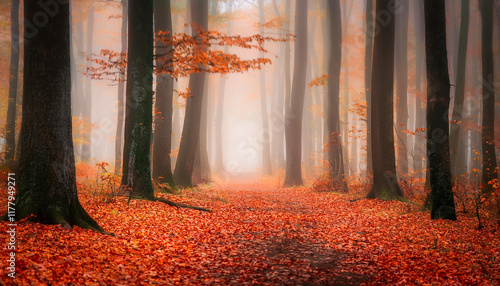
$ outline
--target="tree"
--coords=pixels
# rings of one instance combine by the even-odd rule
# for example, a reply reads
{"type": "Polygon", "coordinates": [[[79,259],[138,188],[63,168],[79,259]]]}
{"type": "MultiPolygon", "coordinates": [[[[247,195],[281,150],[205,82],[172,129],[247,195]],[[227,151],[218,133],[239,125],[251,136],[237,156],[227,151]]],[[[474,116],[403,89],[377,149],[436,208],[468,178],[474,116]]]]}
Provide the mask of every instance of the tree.
{"type": "MultiPolygon", "coordinates": [[[[375,31],[374,29],[375,25],[373,11],[373,0],[366,0],[365,15],[366,13],[365,20],[366,37],[365,44],[365,89],[367,108],[367,116],[369,119],[371,112],[371,79],[373,47],[373,39],[375,31]]],[[[373,173],[372,166],[371,133],[371,122],[372,121],[368,120],[367,125],[367,171],[371,174],[373,173]]]]}
{"type": "MultiPolygon", "coordinates": [[[[153,178],[160,183],[168,183],[171,187],[175,185],[171,167],[171,159],[170,155],[171,151],[172,131],[173,95],[173,79],[171,75],[164,73],[157,75],[155,111],[155,117],[154,119],[155,125],[153,141],[153,178]]],[[[154,15],[155,20],[154,22],[156,34],[163,32],[168,36],[172,34],[172,26],[170,0],[154,0],[154,7],[155,10],[154,15]]],[[[167,45],[158,36],[156,39],[156,53],[160,54],[172,49],[172,47],[167,45]]],[[[171,61],[166,62],[157,62],[157,65],[160,66],[165,64],[172,65],[171,61]]]]}
{"type": "MultiPolygon", "coordinates": [[[[414,1],[414,14],[415,46],[415,62],[416,60],[415,69],[415,128],[422,130],[425,128],[425,100],[422,99],[422,86],[425,86],[422,76],[425,68],[425,60],[424,53],[425,49],[424,30],[424,10],[422,1],[414,1]]],[[[415,139],[413,151],[413,169],[421,174],[417,177],[427,176],[426,175],[421,172],[427,168],[424,167],[425,149],[426,149],[424,137],[421,132],[415,136],[415,139]]]]}
{"type": "MultiPolygon", "coordinates": [[[[118,106],[117,125],[115,143],[115,173],[119,173],[121,169],[122,162],[123,142],[123,133],[124,117],[125,81],[121,80],[118,84],[118,106]]],[[[122,53],[126,53],[127,49],[127,41],[128,37],[127,33],[128,17],[128,0],[124,0],[122,3],[122,12],[121,35],[121,49],[122,53]]],[[[121,73],[125,75],[126,70],[122,67],[121,73]]]]}
{"type": "Polygon", "coordinates": [[[153,67],[153,43],[154,39],[153,24],[153,0],[130,0],[128,4],[128,64],[126,90],[126,108],[123,165],[122,185],[129,187],[134,195],[150,199],[154,199],[154,192],[151,180],[150,153],[152,127],[153,67]]]}
{"type": "MultiPolygon", "coordinates": [[[[92,144],[91,140],[92,136],[92,81],[89,79],[87,79],[85,85],[84,100],[80,101],[82,110],[82,119],[85,123],[88,128],[83,134],[83,138],[81,154],[81,160],[85,162],[89,162],[91,157],[91,150],[92,144]]],[[[89,10],[87,22],[87,30],[86,53],[89,58],[93,53],[93,43],[94,21],[94,1],[93,0],[89,1],[88,0],[89,10]]]]}
{"type": "Polygon", "coordinates": [[[393,96],[394,74],[394,42],[395,38],[394,7],[391,0],[376,0],[376,19],[385,19],[383,26],[380,22],[375,28],[372,71],[371,108],[370,120],[371,128],[371,135],[373,179],[373,184],[372,188],[366,198],[395,199],[403,196],[402,192],[397,182],[395,162],[395,151],[393,125],[393,96]]]}
{"type": "Polygon", "coordinates": [[[344,180],[344,170],[342,144],[340,130],[340,123],[339,96],[340,74],[342,54],[342,30],[340,4],[338,0],[327,0],[327,17],[329,25],[330,35],[330,51],[328,54],[328,107],[326,116],[326,120],[329,140],[328,141],[328,161],[330,170],[329,173],[329,178],[333,187],[340,188],[342,192],[347,190],[347,186],[344,180]]]}
{"type": "MultiPolygon", "coordinates": [[[[191,96],[187,98],[185,117],[178,157],[174,173],[175,180],[178,185],[188,187],[192,186],[191,177],[193,173],[193,169],[196,152],[199,143],[200,135],[201,115],[203,100],[204,85],[206,73],[202,72],[196,72],[191,75],[189,83],[189,88],[191,92],[191,96]]],[[[192,21],[206,31],[208,26],[208,1],[199,1],[197,5],[191,5],[191,13],[192,21]]],[[[198,33],[196,29],[192,29],[194,37],[198,33]]]]}
{"type": "MultiPolygon", "coordinates": [[[[69,4],[57,4],[58,12],[47,18],[47,24],[34,30],[26,24],[24,31],[26,39],[24,45],[24,80],[22,122],[20,140],[21,148],[18,175],[18,183],[15,206],[16,210],[16,221],[34,214],[39,222],[47,224],[59,224],[68,229],[75,225],[104,233],[102,228],[93,220],[80,204],[77,194],[74,153],[72,138],[71,100],[70,29],[70,15],[69,4]]],[[[24,6],[24,19],[34,19],[42,10],[38,1],[25,1],[24,6]]]]}
{"type": "Polygon", "coordinates": [[[289,186],[302,185],[301,156],[301,152],[302,124],[302,120],[306,82],[307,48],[307,1],[296,1],[295,32],[296,36],[294,62],[293,84],[291,98],[291,105],[286,110],[286,124],[285,128],[286,146],[286,169],[285,186],[289,186]]]}
{"type": "Polygon", "coordinates": [[[431,219],[445,219],[456,220],[456,216],[451,178],[449,144],[449,118],[448,114],[450,98],[450,85],[448,69],[448,64],[446,44],[446,33],[445,0],[424,0],[425,20],[425,37],[427,72],[427,156],[429,161],[432,208],[431,211],[431,219]]]}
{"type": "Polygon", "coordinates": [[[494,5],[493,0],[479,0],[480,9],[482,21],[482,90],[483,107],[482,128],[482,156],[483,160],[482,181],[482,191],[486,194],[490,194],[494,192],[493,184],[492,180],[498,180],[498,170],[496,160],[494,137],[495,104],[494,69],[493,46],[493,15],[494,5]]]}
{"type": "MultiPolygon", "coordinates": [[[[264,173],[269,175],[272,174],[271,152],[270,139],[270,133],[268,120],[267,103],[266,89],[265,80],[265,70],[261,69],[259,73],[260,95],[261,116],[262,122],[262,138],[263,143],[262,154],[262,160],[264,173]]],[[[265,22],[264,5],[263,0],[258,0],[259,8],[259,26],[260,24],[259,32],[262,36],[264,33],[264,26],[265,22]]],[[[259,51],[259,57],[262,58],[264,57],[264,51],[259,51]]]]}
{"type": "Polygon", "coordinates": [[[9,89],[8,107],[6,125],[5,131],[6,129],[5,163],[8,165],[12,165],[14,161],[16,148],[15,136],[16,108],[18,79],[19,61],[19,0],[13,0],[11,10],[11,57],[10,66],[9,89]]]}
{"type": "Polygon", "coordinates": [[[397,150],[398,158],[398,171],[402,174],[408,173],[408,142],[407,133],[403,132],[403,131],[408,129],[408,60],[407,56],[408,44],[408,27],[409,5],[409,1],[400,1],[401,12],[395,15],[397,25],[396,26],[396,48],[396,89],[397,93],[396,97],[398,102],[396,131],[397,133],[398,146],[397,150]]]}
{"type": "Polygon", "coordinates": [[[451,162],[451,166],[454,171],[452,174],[459,175],[458,171],[458,167],[456,164],[457,160],[456,159],[459,153],[458,144],[459,146],[460,130],[460,123],[462,120],[462,115],[464,111],[463,107],[465,96],[465,87],[466,75],[465,77],[468,40],[469,20],[469,0],[461,0],[461,18],[459,42],[456,79],[455,86],[455,94],[452,117],[450,128],[450,140],[451,162]]]}

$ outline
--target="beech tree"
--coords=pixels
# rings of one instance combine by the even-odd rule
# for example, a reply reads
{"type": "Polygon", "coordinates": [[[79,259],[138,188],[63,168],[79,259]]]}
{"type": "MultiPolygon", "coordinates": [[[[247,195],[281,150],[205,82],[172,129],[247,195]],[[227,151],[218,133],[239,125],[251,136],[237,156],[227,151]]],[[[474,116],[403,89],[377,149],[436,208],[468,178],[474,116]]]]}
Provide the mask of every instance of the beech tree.
{"type": "Polygon", "coordinates": [[[494,0],[479,0],[482,23],[482,41],[481,45],[482,49],[482,98],[483,106],[482,129],[482,157],[483,161],[482,180],[482,189],[485,194],[490,194],[494,192],[493,181],[498,179],[498,171],[496,159],[494,136],[495,104],[494,69],[493,46],[493,20],[494,0]]]}
{"type": "Polygon", "coordinates": [[[284,185],[287,186],[303,185],[301,166],[301,152],[302,124],[302,120],[306,82],[307,48],[307,1],[296,1],[295,32],[296,36],[294,62],[293,84],[291,98],[291,105],[286,108],[286,124],[285,128],[286,146],[286,175],[284,185]]]}
{"type": "MultiPolygon", "coordinates": [[[[126,72],[125,68],[122,66],[120,71],[122,75],[120,82],[118,84],[118,92],[117,99],[118,105],[117,124],[115,144],[115,173],[119,173],[121,169],[122,162],[123,148],[124,117],[125,99],[125,81],[123,76],[126,72]]],[[[128,7],[127,0],[123,0],[122,3],[122,12],[121,35],[121,52],[125,54],[127,50],[128,28],[127,30],[128,20],[128,7]]]]}
{"type": "Polygon", "coordinates": [[[373,186],[367,196],[369,198],[392,199],[396,199],[403,196],[402,192],[398,184],[396,175],[395,156],[394,134],[393,129],[393,96],[394,74],[394,40],[395,36],[394,7],[392,0],[376,0],[376,19],[386,18],[385,25],[378,24],[374,38],[371,90],[371,112],[369,120],[371,125],[372,168],[373,170],[373,186]]]}
{"type": "Polygon", "coordinates": [[[19,38],[20,34],[19,27],[19,0],[13,0],[11,8],[11,50],[10,67],[9,88],[8,107],[5,134],[6,141],[5,150],[5,163],[8,165],[12,165],[14,161],[16,149],[15,134],[16,113],[17,105],[16,107],[17,97],[19,61],[19,38]]]}
{"type": "MultiPolygon", "coordinates": [[[[173,92],[173,87],[174,81],[172,76],[165,73],[157,74],[155,113],[154,123],[155,127],[153,141],[153,178],[160,183],[166,183],[171,186],[175,185],[171,167],[171,159],[170,155],[171,151],[172,133],[173,92]]],[[[172,22],[171,15],[170,0],[154,0],[154,7],[155,8],[154,17],[155,33],[164,32],[167,37],[172,35],[172,22]]],[[[156,53],[159,54],[167,52],[173,48],[167,44],[158,37],[156,37],[156,53]]],[[[172,61],[157,62],[157,66],[168,65],[172,66],[172,61]]]]}
{"type": "MultiPolygon", "coordinates": [[[[26,37],[24,44],[24,79],[22,121],[20,140],[21,149],[20,153],[19,168],[17,172],[16,221],[35,214],[37,221],[47,224],[59,224],[68,229],[75,225],[104,233],[102,228],[92,219],[79,202],[77,194],[74,153],[72,137],[71,93],[70,38],[70,16],[69,3],[58,5],[59,12],[47,18],[47,24],[35,31],[26,25],[23,32],[26,37]]],[[[42,9],[38,1],[24,1],[24,19],[34,19],[42,9]]]]}
{"type": "Polygon", "coordinates": [[[326,119],[328,134],[328,150],[329,176],[333,188],[338,188],[342,191],[347,191],[347,186],[344,177],[344,170],[342,144],[340,130],[339,90],[340,80],[340,74],[342,54],[342,30],[340,4],[338,0],[327,0],[327,16],[330,33],[330,51],[328,54],[328,103],[326,119]]]}
{"type": "Polygon", "coordinates": [[[152,127],[153,69],[153,43],[154,39],[153,24],[153,0],[130,0],[128,4],[128,58],[126,92],[126,109],[122,175],[122,185],[129,187],[134,195],[154,200],[154,192],[151,179],[150,154],[152,127]]]}
{"type": "MultiPolygon", "coordinates": [[[[192,186],[191,177],[193,173],[193,169],[196,152],[199,144],[200,135],[201,115],[203,100],[203,92],[206,73],[202,72],[196,72],[191,75],[189,83],[189,88],[191,92],[191,96],[187,98],[185,116],[178,156],[175,168],[174,175],[175,180],[178,185],[188,187],[192,186]]],[[[191,5],[191,20],[195,23],[202,29],[206,31],[208,27],[208,1],[199,1],[197,5],[191,5]]],[[[197,30],[193,28],[193,35],[196,36],[197,30]]]]}
{"type": "Polygon", "coordinates": [[[456,220],[456,215],[452,187],[450,163],[449,132],[449,118],[448,114],[450,99],[450,85],[448,69],[448,64],[446,44],[446,33],[445,0],[424,0],[425,20],[425,37],[427,72],[427,156],[429,161],[431,194],[432,205],[431,214],[431,219],[447,219],[456,220]]]}

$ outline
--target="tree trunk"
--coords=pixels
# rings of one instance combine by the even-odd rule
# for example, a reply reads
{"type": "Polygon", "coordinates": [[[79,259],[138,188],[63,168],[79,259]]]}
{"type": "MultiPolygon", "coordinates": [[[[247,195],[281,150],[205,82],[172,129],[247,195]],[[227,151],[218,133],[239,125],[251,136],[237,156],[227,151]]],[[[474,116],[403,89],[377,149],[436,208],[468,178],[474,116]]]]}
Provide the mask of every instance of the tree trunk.
{"type": "Polygon", "coordinates": [[[296,1],[295,32],[296,38],[295,47],[293,84],[291,98],[291,106],[287,109],[285,133],[286,139],[286,175],[284,185],[287,186],[303,185],[301,165],[301,155],[302,122],[304,102],[304,98],[306,86],[307,48],[307,1],[296,1]]]}
{"type": "Polygon", "coordinates": [[[5,163],[9,166],[13,166],[15,156],[16,144],[15,138],[16,130],[15,130],[17,102],[18,73],[19,67],[19,35],[20,37],[19,28],[19,0],[13,0],[11,10],[11,57],[10,66],[9,89],[8,107],[6,125],[5,131],[6,135],[5,158],[5,163]]]}
{"type": "Polygon", "coordinates": [[[397,94],[396,96],[398,104],[396,130],[397,134],[398,172],[402,175],[408,173],[408,140],[407,133],[402,132],[408,129],[408,83],[407,79],[408,75],[408,61],[407,57],[408,41],[408,29],[409,5],[408,1],[401,1],[401,12],[396,14],[396,78],[397,94]]]}
{"type": "Polygon", "coordinates": [[[482,189],[483,193],[488,194],[494,193],[492,181],[498,178],[498,172],[496,160],[494,137],[495,103],[495,93],[494,86],[495,82],[494,73],[493,42],[493,12],[494,6],[493,0],[479,0],[482,23],[482,92],[483,107],[482,128],[482,156],[483,160],[482,181],[482,189]]]}
{"type": "MultiPolygon", "coordinates": [[[[157,75],[155,111],[155,119],[154,117],[155,127],[153,137],[153,179],[161,184],[165,183],[172,187],[175,186],[171,168],[171,159],[172,125],[173,91],[173,79],[171,75],[164,73],[157,75]]],[[[154,0],[154,14],[155,36],[161,31],[170,33],[172,36],[172,26],[170,0],[154,0]]],[[[167,45],[157,37],[156,40],[156,54],[164,54],[172,49],[171,45],[167,45]]],[[[157,61],[157,66],[163,66],[165,65],[172,66],[172,62],[157,61]]]]}
{"type": "Polygon", "coordinates": [[[461,0],[461,18],[459,42],[456,79],[455,86],[455,94],[451,125],[450,126],[450,140],[451,162],[452,173],[456,176],[460,175],[457,171],[456,159],[459,153],[459,149],[458,149],[461,131],[460,122],[462,123],[464,110],[463,108],[465,93],[465,86],[466,76],[465,78],[468,41],[469,19],[469,0],[461,0]]]}
{"type": "MultiPolygon", "coordinates": [[[[85,129],[83,135],[81,159],[84,162],[89,162],[91,157],[91,148],[92,144],[91,140],[92,136],[92,80],[89,76],[86,78],[84,102],[82,100],[82,118],[85,123],[85,129]]],[[[87,31],[86,53],[87,57],[91,57],[93,52],[93,43],[94,21],[94,2],[89,0],[89,8],[87,31]]]]}
{"type": "Polygon", "coordinates": [[[153,26],[153,0],[130,0],[128,4],[128,65],[126,89],[126,109],[123,166],[122,184],[130,187],[134,195],[148,199],[154,199],[154,192],[151,179],[151,166],[150,162],[152,123],[153,48],[154,37],[153,26]]]}
{"type": "Polygon", "coordinates": [[[330,48],[330,52],[326,54],[328,57],[328,88],[328,111],[326,115],[326,120],[328,131],[328,150],[329,178],[331,181],[332,188],[342,191],[347,191],[347,186],[345,181],[343,159],[343,154],[340,130],[339,89],[340,89],[340,76],[342,53],[342,28],[340,4],[338,0],[327,0],[327,15],[329,30],[330,48]]]}
{"type": "Polygon", "coordinates": [[[371,81],[372,73],[373,41],[375,24],[373,12],[373,0],[366,0],[365,20],[366,20],[365,26],[366,30],[365,51],[365,88],[366,94],[367,116],[367,165],[366,169],[368,174],[373,174],[372,163],[372,149],[371,144],[372,139],[371,130],[371,120],[369,120],[371,113],[371,90],[372,86],[371,81]]]}
{"type": "MultiPolygon", "coordinates": [[[[424,41],[424,14],[422,2],[419,0],[414,2],[414,19],[416,43],[415,48],[415,56],[416,60],[415,69],[415,83],[416,87],[415,102],[415,129],[425,128],[425,102],[422,98],[422,86],[426,86],[421,82],[426,79],[421,77],[425,68],[425,59],[424,54],[425,50],[424,41]]],[[[413,158],[413,169],[420,172],[417,173],[420,178],[427,176],[423,172],[426,168],[426,164],[424,164],[426,155],[425,138],[423,133],[417,133],[415,136],[415,142],[413,150],[414,157],[413,158]]]]}
{"type": "Polygon", "coordinates": [[[399,198],[403,196],[402,192],[398,185],[395,162],[395,150],[393,126],[393,97],[394,75],[394,39],[395,35],[394,12],[391,0],[376,0],[376,19],[385,19],[384,23],[379,23],[375,30],[379,32],[374,37],[374,43],[372,73],[371,114],[370,114],[372,141],[372,148],[373,184],[372,188],[366,198],[378,198],[386,200],[399,198]],[[388,10],[393,13],[387,14],[388,10]]]}
{"type": "MultiPolygon", "coordinates": [[[[224,171],[223,148],[223,141],[222,130],[223,120],[224,102],[225,90],[227,78],[226,76],[221,76],[219,83],[217,105],[216,113],[215,118],[215,170],[219,172],[224,171]]],[[[227,35],[232,35],[232,19],[231,21],[232,13],[232,2],[229,2],[228,6],[227,17],[229,18],[228,23],[227,31],[227,35]]],[[[226,44],[224,47],[224,52],[226,55],[229,51],[229,48],[226,44]]]]}
{"type": "Polygon", "coordinates": [[[427,71],[427,154],[429,162],[432,206],[431,213],[431,219],[447,219],[456,220],[456,216],[451,178],[449,144],[449,121],[450,85],[448,69],[448,65],[446,41],[446,29],[445,6],[444,0],[424,0],[425,20],[425,36],[427,71]]]}
{"type": "MultiPolygon", "coordinates": [[[[270,175],[272,174],[272,169],[270,147],[270,133],[268,119],[267,102],[265,74],[265,67],[262,67],[259,72],[260,96],[261,113],[262,127],[262,158],[263,170],[265,174],[270,175]]],[[[259,33],[264,36],[264,28],[265,20],[264,7],[263,0],[259,0],[259,25],[260,23],[259,33]]],[[[264,51],[259,51],[259,57],[262,58],[264,57],[264,51]]]]}
{"type": "MultiPolygon", "coordinates": [[[[286,41],[285,44],[285,116],[291,105],[291,91],[292,87],[291,78],[291,69],[290,65],[291,61],[291,46],[290,41],[286,41]]],[[[291,0],[285,0],[285,15],[284,19],[285,23],[285,34],[292,34],[290,25],[291,19],[291,0]]],[[[286,125],[285,128],[286,130],[286,125]]],[[[286,162],[286,157],[285,160],[286,162]]]]}
{"type": "MultiPolygon", "coordinates": [[[[115,143],[115,173],[120,174],[121,167],[122,163],[123,141],[124,110],[125,92],[125,81],[120,81],[118,85],[118,104],[117,125],[115,143]]],[[[127,4],[128,0],[124,0],[122,3],[122,14],[121,37],[121,51],[126,53],[127,49],[127,33],[128,15],[127,4]]],[[[121,70],[123,74],[123,78],[125,78],[126,69],[121,70]]]]}
{"type": "MultiPolygon", "coordinates": [[[[190,75],[189,87],[193,96],[187,98],[184,123],[178,157],[174,173],[174,177],[177,185],[185,187],[191,187],[192,183],[191,178],[193,173],[193,169],[196,151],[200,138],[201,115],[204,90],[204,85],[206,73],[202,72],[190,75]]],[[[191,13],[192,21],[200,25],[203,29],[207,30],[208,24],[208,1],[199,1],[197,5],[191,5],[191,13]]],[[[197,32],[193,30],[193,36],[197,32]]]]}
{"type": "MultiPolygon", "coordinates": [[[[17,173],[16,220],[20,220],[32,214],[36,216],[37,221],[47,224],[59,224],[66,228],[70,228],[74,225],[103,232],[102,228],[93,220],[83,208],[78,200],[77,191],[72,136],[71,97],[70,30],[70,15],[69,4],[59,4],[57,13],[47,19],[47,24],[34,30],[26,24],[24,32],[26,39],[24,43],[24,82],[21,136],[20,141],[21,148],[19,169],[17,173]]],[[[37,1],[25,1],[24,6],[24,19],[34,19],[41,10],[37,1]]]]}

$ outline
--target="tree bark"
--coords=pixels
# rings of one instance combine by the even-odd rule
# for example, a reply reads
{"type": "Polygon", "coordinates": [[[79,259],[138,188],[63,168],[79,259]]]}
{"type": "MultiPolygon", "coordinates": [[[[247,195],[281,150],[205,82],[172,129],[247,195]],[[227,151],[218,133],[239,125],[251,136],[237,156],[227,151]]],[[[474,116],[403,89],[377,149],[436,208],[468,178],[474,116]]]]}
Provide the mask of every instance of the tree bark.
{"type": "Polygon", "coordinates": [[[328,54],[328,82],[328,110],[326,116],[326,120],[328,131],[328,153],[329,175],[332,188],[342,191],[347,191],[347,185],[345,181],[343,159],[343,154],[340,127],[339,92],[340,86],[340,76],[342,53],[342,28],[340,4],[338,0],[327,0],[327,16],[329,29],[330,51],[328,54]]]}
{"type": "Polygon", "coordinates": [[[296,1],[295,32],[296,38],[295,47],[293,84],[291,98],[291,107],[287,109],[285,133],[286,139],[286,175],[284,185],[287,186],[303,185],[301,165],[301,155],[302,122],[304,102],[304,98],[306,86],[307,48],[307,1],[296,1]]]}
{"type": "MultiPolygon", "coordinates": [[[[118,110],[117,119],[117,125],[115,143],[115,173],[120,174],[121,167],[122,163],[123,141],[124,110],[125,94],[125,81],[120,81],[118,85],[118,101],[117,105],[118,110]]],[[[122,14],[121,37],[121,51],[126,53],[127,49],[127,35],[128,13],[128,0],[122,0],[122,14]]],[[[126,69],[122,69],[123,77],[124,79],[126,76],[126,69]]]]}
{"type": "Polygon", "coordinates": [[[20,35],[19,30],[19,0],[13,0],[11,8],[11,53],[10,66],[9,89],[8,107],[5,131],[6,135],[5,156],[5,164],[12,167],[15,159],[16,144],[15,137],[16,133],[15,126],[16,120],[18,76],[19,64],[19,39],[20,35]]]}
{"type": "Polygon", "coordinates": [[[445,219],[456,220],[456,216],[451,178],[449,144],[449,123],[450,83],[449,79],[446,39],[445,0],[424,0],[425,20],[425,36],[427,71],[427,140],[427,154],[429,162],[432,207],[431,212],[431,219],[445,219]]]}
{"type": "MultiPolygon", "coordinates": [[[[175,185],[171,167],[171,156],[172,129],[173,95],[173,79],[171,75],[164,73],[157,75],[155,111],[154,121],[155,127],[153,137],[153,179],[161,184],[165,183],[172,187],[176,186],[175,185]]],[[[155,35],[161,32],[173,34],[172,26],[170,0],[154,0],[154,15],[155,35]]],[[[167,45],[156,35],[156,53],[159,54],[167,53],[172,49],[171,45],[167,45]]],[[[172,68],[172,61],[166,62],[157,60],[157,66],[162,66],[167,65],[172,68]]]]}
{"type": "MultiPolygon", "coordinates": [[[[195,157],[197,146],[199,145],[200,135],[201,116],[204,88],[206,73],[201,72],[190,75],[189,87],[193,95],[187,99],[184,123],[178,157],[174,173],[174,177],[177,185],[185,187],[192,187],[192,178],[195,157]]],[[[208,26],[208,1],[199,1],[197,5],[191,5],[191,20],[196,23],[206,30],[208,26]]],[[[193,36],[197,31],[193,30],[193,36]]]]}
{"type": "Polygon", "coordinates": [[[386,200],[397,199],[403,196],[402,192],[398,184],[395,163],[395,150],[393,124],[393,97],[394,75],[394,39],[395,35],[394,10],[391,0],[376,0],[376,19],[384,22],[378,22],[375,29],[372,72],[371,112],[370,117],[372,133],[372,147],[373,185],[366,198],[378,198],[386,200]]]}
{"type": "Polygon", "coordinates": [[[498,180],[498,171],[496,161],[494,137],[495,103],[495,94],[494,85],[495,81],[494,72],[493,43],[493,15],[494,5],[493,0],[479,0],[482,23],[482,96],[483,106],[482,129],[482,156],[483,160],[482,181],[482,191],[486,194],[491,194],[495,192],[492,182],[494,180],[498,180]]]}
{"type": "Polygon", "coordinates": [[[456,79],[455,86],[455,94],[451,125],[450,126],[450,145],[452,174],[456,176],[461,175],[457,172],[458,170],[456,164],[459,151],[458,147],[461,133],[460,123],[463,119],[463,115],[464,111],[463,107],[465,95],[465,86],[466,76],[465,78],[468,41],[469,19],[469,0],[461,0],[461,18],[459,42],[456,79]]]}
{"type": "Polygon", "coordinates": [[[396,78],[397,76],[396,87],[397,92],[396,96],[398,104],[396,129],[398,146],[397,150],[398,158],[397,164],[398,166],[398,171],[401,175],[408,173],[408,135],[403,131],[408,129],[408,83],[407,79],[408,75],[408,61],[407,57],[408,43],[408,29],[409,5],[408,1],[400,1],[401,12],[396,14],[396,78]]]}
{"type": "Polygon", "coordinates": [[[151,166],[150,162],[152,122],[153,48],[154,35],[153,28],[153,0],[129,0],[128,7],[128,34],[128,65],[126,89],[126,109],[123,166],[122,184],[131,188],[133,195],[149,199],[154,199],[154,192],[151,179],[151,166]]]}
{"type": "MultiPolygon", "coordinates": [[[[87,76],[85,87],[84,99],[82,102],[82,119],[85,123],[85,129],[83,135],[81,159],[84,162],[89,162],[91,157],[92,141],[91,143],[92,133],[92,79],[87,76]]],[[[91,57],[93,52],[93,43],[94,21],[94,1],[89,1],[89,10],[87,28],[87,32],[86,53],[87,57],[91,57]]]]}
{"type": "MultiPolygon", "coordinates": [[[[51,17],[47,17],[47,24],[35,30],[26,25],[24,32],[26,39],[24,43],[24,82],[21,136],[20,141],[21,148],[19,169],[17,173],[16,220],[20,220],[33,214],[39,222],[46,224],[59,224],[68,229],[75,225],[84,228],[92,229],[101,232],[105,231],[92,219],[80,204],[77,194],[74,153],[73,152],[71,106],[70,21],[70,13],[69,4],[58,4],[58,12],[51,17]]],[[[25,1],[24,6],[24,19],[31,21],[42,10],[37,1],[25,1]]]]}

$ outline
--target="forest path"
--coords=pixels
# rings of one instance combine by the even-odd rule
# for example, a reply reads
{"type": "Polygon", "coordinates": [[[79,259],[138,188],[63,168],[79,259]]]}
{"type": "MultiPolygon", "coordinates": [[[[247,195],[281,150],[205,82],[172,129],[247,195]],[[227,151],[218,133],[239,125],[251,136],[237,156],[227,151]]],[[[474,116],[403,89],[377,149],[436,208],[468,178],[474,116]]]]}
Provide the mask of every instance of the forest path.
{"type": "Polygon", "coordinates": [[[231,209],[228,217],[224,219],[225,223],[238,226],[241,231],[234,234],[235,245],[245,245],[240,249],[242,256],[252,257],[269,266],[259,272],[261,282],[276,282],[276,278],[284,284],[299,285],[358,285],[367,280],[367,276],[352,273],[346,270],[348,266],[341,263],[350,255],[346,252],[338,250],[324,238],[331,238],[335,231],[343,231],[342,236],[350,236],[349,231],[344,223],[335,222],[335,216],[342,215],[334,210],[345,210],[349,203],[347,200],[339,200],[335,206],[322,199],[326,194],[319,195],[305,188],[282,188],[279,183],[262,182],[258,183],[243,182],[225,184],[218,187],[231,209]]]}

